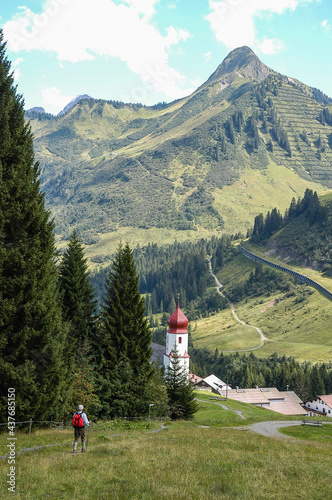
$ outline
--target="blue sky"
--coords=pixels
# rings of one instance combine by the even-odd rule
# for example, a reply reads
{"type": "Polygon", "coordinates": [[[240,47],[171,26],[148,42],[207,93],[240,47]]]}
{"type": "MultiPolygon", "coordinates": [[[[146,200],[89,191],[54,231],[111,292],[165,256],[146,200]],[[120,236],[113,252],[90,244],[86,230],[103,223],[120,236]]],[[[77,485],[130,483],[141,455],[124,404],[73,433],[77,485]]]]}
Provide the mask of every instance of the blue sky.
{"type": "Polygon", "coordinates": [[[332,0],[43,0],[3,0],[0,10],[0,21],[7,43],[7,53],[12,65],[19,90],[24,96],[27,109],[36,106],[42,106],[49,112],[56,114],[75,96],[86,93],[96,98],[120,100],[127,102],[140,102],[150,105],[162,101],[171,101],[189,94],[206,80],[232,49],[244,45],[250,46],[265,64],[278,71],[317,88],[332,97],[332,0]]]}

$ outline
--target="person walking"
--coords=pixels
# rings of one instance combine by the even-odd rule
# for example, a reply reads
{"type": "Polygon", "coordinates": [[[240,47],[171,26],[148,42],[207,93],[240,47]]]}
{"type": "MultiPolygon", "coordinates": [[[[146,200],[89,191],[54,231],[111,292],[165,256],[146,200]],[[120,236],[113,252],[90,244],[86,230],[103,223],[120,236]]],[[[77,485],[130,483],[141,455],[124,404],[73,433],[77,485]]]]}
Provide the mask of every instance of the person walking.
{"type": "Polygon", "coordinates": [[[73,449],[73,453],[77,453],[77,444],[80,437],[81,437],[82,447],[82,453],[86,451],[85,444],[85,426],[89,427],[91,422],[88,419],[86,415],[83,411],[83,405],[79,405],[77,412],[75,412],[73,416],[74,438],[73,449]]]}

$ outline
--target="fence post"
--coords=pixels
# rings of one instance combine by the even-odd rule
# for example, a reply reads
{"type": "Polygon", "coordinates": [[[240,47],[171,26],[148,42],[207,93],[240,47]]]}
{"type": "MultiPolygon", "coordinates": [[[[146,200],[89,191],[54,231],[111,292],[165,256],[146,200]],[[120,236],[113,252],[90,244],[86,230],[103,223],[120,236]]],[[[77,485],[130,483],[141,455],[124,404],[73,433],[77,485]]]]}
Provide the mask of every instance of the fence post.
{"type": "Polygon", "coordinates": [[[31,418],[30,421],[29,430],[29,434],[31,434],[32,422],[33,422],[31,418]]]}
{"type": "Polygon", "coordinates": [[[50,425],[50,429],[52,429],[52,417],[51,415],[50,425]]]}

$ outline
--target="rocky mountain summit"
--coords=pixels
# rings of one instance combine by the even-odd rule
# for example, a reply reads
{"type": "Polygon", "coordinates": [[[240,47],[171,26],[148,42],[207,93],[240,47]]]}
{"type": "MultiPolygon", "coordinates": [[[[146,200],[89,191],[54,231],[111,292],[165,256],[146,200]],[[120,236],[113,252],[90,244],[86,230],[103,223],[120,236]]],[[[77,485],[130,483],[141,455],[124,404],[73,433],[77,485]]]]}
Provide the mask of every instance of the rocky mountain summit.
{"type": "Polygon", "coordinates": [[[64,115],[67,112],[81,100],[84,99],[91,99],[91,96],[90,96],[86,94],[82,94],[84,95],[79,95],[73,98],[58,114],[58,116],[64,115]]]}
{"type": "Polygon", "coordinates": [[[249,47],[244,46],[231,51],[228,55],[218,67],[214,73],[212,74],[204,85],[208,85],[213,82],[227,78],[229,80],[231,76],[235,77],[235,75],[246,78],[250,78],[258,82],[262,81],[270,74],[274,72],[264,64],[249,47]]]}

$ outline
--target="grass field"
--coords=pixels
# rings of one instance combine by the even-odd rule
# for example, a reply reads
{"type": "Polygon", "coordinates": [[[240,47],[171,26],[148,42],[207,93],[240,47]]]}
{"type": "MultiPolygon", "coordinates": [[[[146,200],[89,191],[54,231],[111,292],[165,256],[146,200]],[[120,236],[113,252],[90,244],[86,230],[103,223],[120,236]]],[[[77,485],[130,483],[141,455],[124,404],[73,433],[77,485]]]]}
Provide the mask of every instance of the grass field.
{"type": "MultiPolygon", "coordinates": [[[[221,499],[303,499],[303,494],[316,500],[330,498],[330,489],[332,474],[331,436],[327,425],[317,428],[305,428],[306,435],[292,436],[293,440],[263,437],[246,429],[246,425],[263,420],[282,419],[279,415],[264,409],[228,401],[227,406],[231,409],[241,409],[246,420],[240,418],[231,410],[223,410],[212,402],[209,395],[200,392],[198,397],[204,401],[192,422],[166,422],[167,430],[151,433],[159,427],[153,422],[151,429],[144,429],[142,424],[113,426],[91,429],[87,454],[72,455],[72,431],[40,430],[29,436],[17,433],[17,450],[21,445],[30,446],[37,443],[50,444],[64,442],[60,446],[44,448],[34,452],[18,454],[16,458],[16,495],[25,499],[61,498],[66,499],[140,499],[144,500],[175,499],[210,500],[221,499]]],[[[0,496],[8,497],[6,480],[9,466],[6,460],[0,460],[0,496]]],[[[302,430],[302,426],[284,430],[288,433],[302,430]]],[[[0,435],[2,450],[6,443],[6,435],[0,435]]]]}
{"type": "Polygon", "coordinates": [[[300,425],[302,426],[287,427],[279,429],[281,433],[293,438],[320,443],[325,442],[332,444],[332,425],[324,425],[321,427],[316,426],[300,425]]]}
{"type": "Polygon", "coordinates": [[[260,336],[256,330],[238,323],[233,316],[229,308],[219,313],[209,317],[201,319],[197,321],[197,327],[192,330],[192,339],[196,348],[207,348],[211,350],[219,349],[226,350],[236,350],[251,349],[257,347],[260,343],[260,336]]]}
{"type": "Polygon", "coordinates": [[[239,179],[229,186],[225,186],[221,189],[215,189],[213,194],[215,199],[214,206],[223,216],[225,223],[225,232],[233,234],[239,231],[246,233],[247,229],[253,226],[254,217],[260,213],[265,214],[276,206],[275,200],[278,200],[277,205],[279,210],[283,213],[289,206],[289,200],[302,196],[306,188],[309,188],[320,193],[324,191],[323,185],[320,187],[317,183],[309,182],[300,177],[292,170],[282,165],[276,165],[271,159],[269,165],[265,170],[244,169],[239,179]]]}
{"type": "MultiPolygon", "coordinates": [[[[268,356],[276,352],[280,355],[286,354],[295,358],[299,361],[310,360],[314,362],[330,362],[332,355],[332,302],[314,289],[306,285],[299,285],[292,294],[287,294],[278,292],[268,293],[258,297],[248,297],[235,304],[237,317],[248,325],[259,327],[268,340],[254,352],[258,356],[268,356]]],[[[253,349],[260,345],[260,335],[254,330],[237,323],[232,314],[229,307],[213,316],[199,319],[192,331],[192,336],[194,347],[205,347],[213,351],[218,348],[219,352],[248,350],[253,349]]],[[[227,288],[233,284],[246,281],[255,267],[255,263],[239,254],[218,273],[218,279],[224,286],[222,290],[227,295],[227,288]]],[[[322,276],[316,271],[307,274],[315,273],[313,279],[331,288],[331,280],[322,276]]],[[[299,267],[286,265],[300,272],[299,267]]],[[[256,251],[256,247],[250,246],[252,251],[256,251]]],[[[302,270],[303,275],[308,271],[302,270]]]]}
{"type": "MultiPolygon", "coordinates": [[[[102,265],[111,265],[111,256],[117,249],[121,240],[124,243],[128,242],[131,248],[135,248],[139,242],[142,247],[151,243],[156,243],[160,245],[172,244],[175,241],[181,242],[198,240],[202,238],[210,238],[211,232],[202,228],[198,231],[169,229],[157,228],[145,229],[130,227],[122,227],[116,231],[104,234],[100,234],[100,239],[98,243],[85,246],[85,254],[89,262],[90,269],[94,269],[102,265]]],[[[58,247],[62,248],[66,247],[67,242],[62,241],[58,243],[58,247]]]]}

